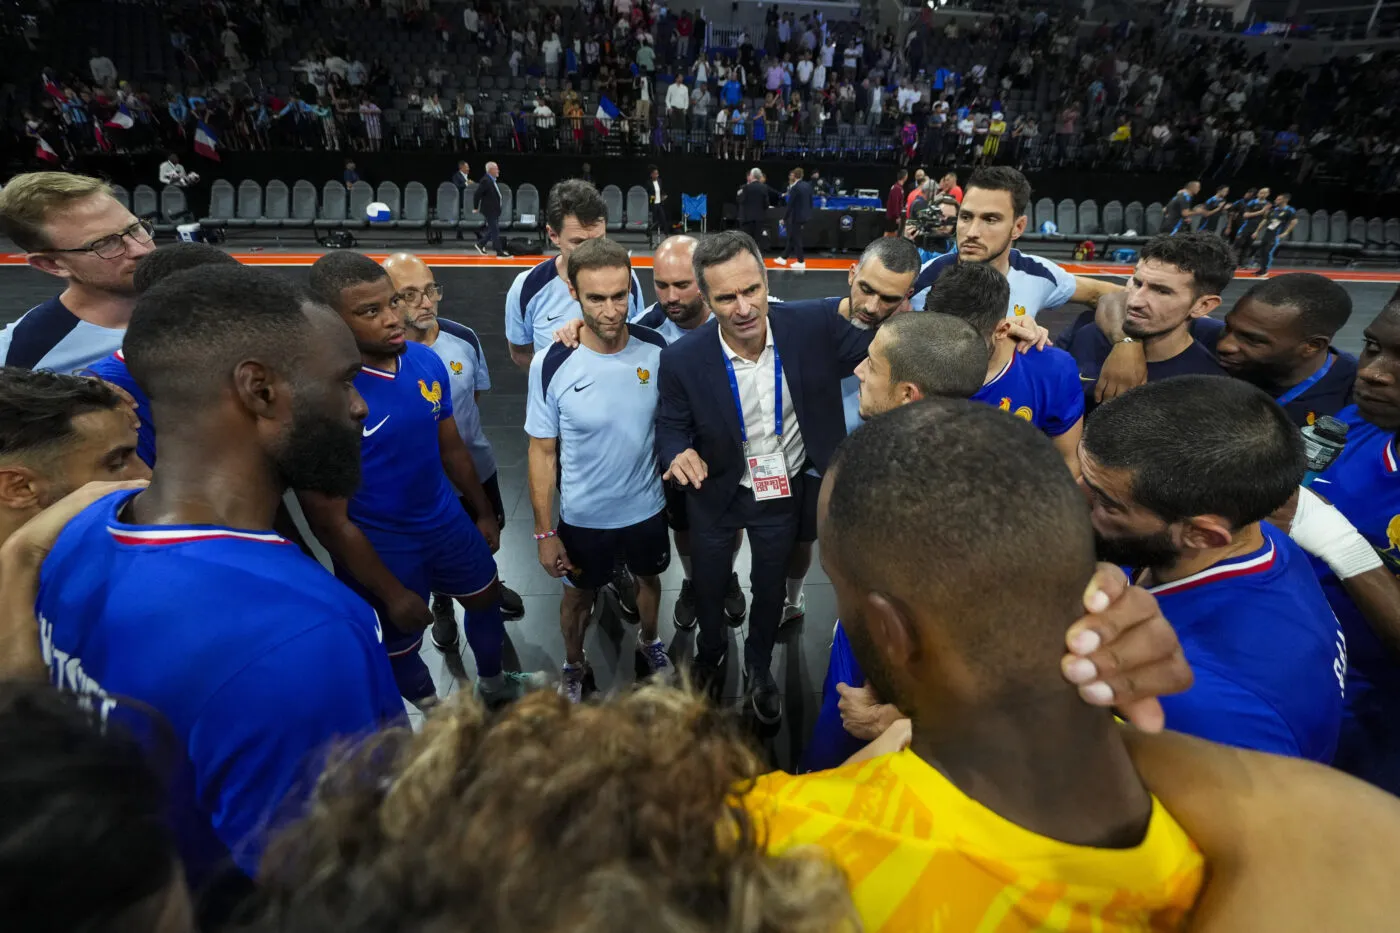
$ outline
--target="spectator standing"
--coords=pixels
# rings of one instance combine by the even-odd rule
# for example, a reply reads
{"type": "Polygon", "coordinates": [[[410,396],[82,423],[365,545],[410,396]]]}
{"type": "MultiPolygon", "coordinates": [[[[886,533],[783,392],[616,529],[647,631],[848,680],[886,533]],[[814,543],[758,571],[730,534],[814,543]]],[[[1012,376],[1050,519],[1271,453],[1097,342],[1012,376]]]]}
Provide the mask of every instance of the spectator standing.
{"type": "Polygon", "coordinates": [[[897,233],[900,227],[901,219],[904,215],[905,201],[905,194],[904,185],[908,177],[908,169],[900,169],[897,174],[897,179],[889,191],[886,204],[886,218],[887,232],[897,233]]]}
{"type": "Polygon", "coordinates": [[[685,130],[687,112],[691,99],[691,95],[684,83],[684,76],[678,72],[672,85],[667,89],[665,101],[668,123],[673,130],[685,130]]]}
{"type": "Polygon", "coordinates": [[[95,85],[108,88],[115,87],[118,76],[117,69],[110,58],[99,53],[98,49],[92,47],[89,63],[90,71],[95,85]]]}
{"type": "Polygon", "coordinates": [[[774,260],[780,265],[788,265],[789,257],[793,260],[790,267],[795,270],[805,270],[805,253],[803,241],[803,227],[810,218],[813,204],[813,192],[810,183],[804,180],[804,170],[799,167],[792,170],[789,177],[789,187],[787,193],[787,207],[784,218],[787,234],[787,242],[784,257],[774,260]]]}
{"type": "Polygon", "coordinates": [[[550,77],[558,77],[558,69],[563,47],[557,32],[551,32],[548,39],[546,39],[541,48],[544,60],[545,74],[550,77]]]}
{"type": "Polygon", "coordinates": [[[502,205],[502,199],[498,184],[499,168],[496,162],[488,162],[485,167],[485,173],[481,178],[474,198],[473,213],[480,213],[486,221],[478,231],[476,248],[481,254],[486,252],[483,244],[490,243],[498,258],[508,258],[499,227],[502,205]]]}

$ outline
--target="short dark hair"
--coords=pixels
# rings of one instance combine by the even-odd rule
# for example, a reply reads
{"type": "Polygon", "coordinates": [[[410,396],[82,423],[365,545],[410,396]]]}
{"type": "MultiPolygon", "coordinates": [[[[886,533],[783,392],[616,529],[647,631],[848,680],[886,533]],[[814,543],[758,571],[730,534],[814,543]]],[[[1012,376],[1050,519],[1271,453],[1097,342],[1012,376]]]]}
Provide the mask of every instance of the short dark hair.
{"type": "Polygon", "coordinates": [[[1081,613],[1082,592],[1095,567],[1094,535],[1082,494],[1051,441],[1031,424],[974,401],[933,399],[902,406],[863,424],[840,445],[834,463],[823,543],[842,574],[862,587],[887,594],[895,602],[933,607],[965,661],[994,674],[1010,690],[1024,682],[1049,683],[1043,663],[1063,652],[1064,628],[1081,613]],[[988,585],[1014,565],[1022,575],[1015,586],[988,585]]]}
{"type": "Polygon", "coordinates": [[[957,262],[940,274],[926,298],[925,310],[947,314],[964,320],[971,324],[985,340],[990,340],[998,323],[1005,319],[1010,298],[1010,290],[1007,278],[989,263],[957,262]]]}
{"type": "Polygon", "coordinates": [[[868,259],[875,258],[889,271],[896,274],[904,274],[918,271],[922,264],[922,258],[917,246],[911,241],[902,237],[879,237],[872,241],[863,251],[858,262],[858,266],[864,264],[868,259]]]}
{"type": "Polygon", "coordinates": [[[926,312],[893,315],[881,327],[888,341],[885,350],[892,382],[907,382],[917,386],[924,397],[971,398],[981,387],[986,377],[989,354],[986,339],[967,322],[945,314],[926,312]]]}
{"type": "Polygon", "coordinates": [[[1193,295],[1197,299],[1204,295],[1221,295],[1232,280],[1236,266],[1234,255],[1222,238],[1213,233],[1199,231],[1172,235],[1160,234],[1149,239],[1140,252],[1139,261],[1153,260],[1174,266],[1193,277],[1193,295]]]}
{"type": "Polygon", "coordinates": [[[316,261],[310,269],[308,287],[315,300],[334,309],[338,309],[342,292],[347,288],[370,282],[376,282],[389,276],[382,266],[363,254],[347,250],[338,250],[326,254],[316,261]]]}
{"type": "Polygon", "coordinates": [[[693,253],[692,264],[694,273],[701,290],[707,296],[709,292],[704,273],[707,268],[724,263],[745,252],[753,256],[761,269],[765,268],[761,252],[755,241],[746,233],[736,230],[726,230],[704,236],[700,240],[693,253]]]}
{"type": "Polygon", "coordinates": [[[1031,186],[1026,176],[1019,171],[1008,166],[987,166],[974,171],[965,188],[968,192],[975,188],[1008,192],[1011,196],[1014,215],[1018,217],[1025,215],[1031,199],[1031,186]]]}
{"type": "Polygon", "coordinates": [[[596,187],[580,179],[570,179],[557,183],[549,192],[545,213],[547,225],[557,234],[561,232],[566,218],[572,216],[584,227],[590,227],[607,218],[607,205],[596,187]]]}
{"type": "Polygon", "coordinates": [[[72,419],[87,412],[111,410],[122,404],[121,398],[105,382],[95,378],[3,366],[0,370],[0,459],[47,456],[75,437],[72,419]]]}
{"type": "Polygon", "coordinates": [[[616,243],[605,238],[594,238],[585,242],[571,252],[567,264],[567,277],[570,284],[577,288],[577,281],[579,273],[586,270],[605,268],[631,268],[629,256],[625,248],[616,243]]]}
{"type": "Polygon", "coordinates": [[[1307,335],[1323,334],[1330,339],[1346,325],[1352,311],[1352,298],[1343,286],[1323,276],[1312,273],[1288,273],[1269,278],[1254,284],[1242,297],[1275,307],[1290,307],[1298,309],[1298,327],[1307,335]]]}
{"type": "Polygon", "coordinates": [[[201,406],[214,396],[239,362],[256,357],[291,372],[303,349],[302,338],[309,324],[303,308],[308,299],[287,279],[267,269],[219,265],[187,270],[174,274],[138,297],[123,343],[123,354],[131,374],[155,406],[201,406]]]}
{"type": "Polygon", "coordinates": [[[793,169],[792,168],[791,173],[796,179],[801,180],[804,176],[804,171],[801,167],[797,167],[793,169]]]}
{"type": "Polygon", "coordinates": [[[175,273],[186,269],[215,264],[235,265],[239,262],[227,253],[210,244],[181,241],[164,245],[141,258],[133,275],[133,285],[138,294],[145,291],[158,282],[175,273]]]}
{"type": "Polygon", "coordinates": [[[0,837],[7,841],[0,851],[0,870],[9,889],[24,895],[6,898],[6,919],[20,929],[115,931],[153,929],[162,900],[152,896],[176,883],[179,860],[175,838],[168,824],[166,787],[140,744],[111,721],[105,728],[78,696],[59,692],[47,684],[0,682],[0,744],[7,750],[0,758],[0,837]]]}
{"type": "Polygon", "coordinates": [[[1219,515],[1238,528],[1264,519],[1287,501],[1303,478],[1306,465],[1301,435],[1284,411],[1269,395],[1241,380],[1191,374],[1149,383],[1102,404],[1086,419],[1082,448],[1101,466],[1133,471],[1131,491],[1134,500],[1169,523],[1209,514],[1219,515]]]}
{"type": "Polygon", "coordinates": [[[902,168],[897,171],[897,180],[902,181],[907,178],[909,173],[907,169],[902,168]]]}

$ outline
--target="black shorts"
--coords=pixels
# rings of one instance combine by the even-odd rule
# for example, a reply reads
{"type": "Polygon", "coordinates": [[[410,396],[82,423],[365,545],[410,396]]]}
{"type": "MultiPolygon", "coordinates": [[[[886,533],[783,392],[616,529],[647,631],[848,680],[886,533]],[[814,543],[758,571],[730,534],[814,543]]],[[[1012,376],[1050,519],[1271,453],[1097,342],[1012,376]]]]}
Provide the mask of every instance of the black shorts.
{"type": "Polygon", "coordinates": [[[804,472],[800,475],[800,480],[796,485],[795,491],[802,498],[797,541],[801,543],[809,543],[817,540],[817,502],[822,482],[821,478],[804,472]]]}
{"type": "Polygon", "coordinates": [[[687,506],[688,494],[685,488],[669,482],[665,484],[665,513],[667,524],[673,531],[680,532],[688,531],[690,526],[688,521],[687,506]]]}
{"type": "Polygon", "coordinates": [[[664,510],[639,523],[616,529],[590,529],[570,525],[561,518],[557,526],[557,533],[574,568],[565,580],[577,588],[599,589],[612,580],[615,565],[619,557],[635,576],[654,576],[666,571],[670,561],[670,543],[664,510]]]}
{"type": "MultiPolygon", "coordinates": [[[[497,473],[493,473],[490,477],[482,480],[482,485],[487,497],[493,508],[499,529],[504,528],[505,518],[503,502],[499,486],[497,473]]],[[[467,497],[463,496],[459,498],[463,507],[475,523],[477,518],[475,511],[467,497]]]]}

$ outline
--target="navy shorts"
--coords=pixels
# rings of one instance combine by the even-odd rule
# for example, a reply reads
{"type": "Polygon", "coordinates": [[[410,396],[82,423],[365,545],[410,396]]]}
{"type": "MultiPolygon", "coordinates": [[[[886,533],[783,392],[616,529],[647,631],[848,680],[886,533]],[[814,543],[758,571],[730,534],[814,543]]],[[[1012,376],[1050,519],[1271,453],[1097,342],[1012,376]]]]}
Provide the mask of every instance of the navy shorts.
{"type": "Polygon", "coordinates": [[[664,485],[665,495],[665,515],[668,526],[673,530],[679,532],[688,531],[690,526],[687,513],[687,501],[689,493],[686,488],[669,482],[664,485]]]}
{"type": "MultiPolygon", "coordinates": [[[[490,587],[497,577],[495,561],[483,536],[465,511],[452,509],[436,526],[406,533],[361,527],[380,559],[401,584],[427,601],[434,592],[455,597],[470,597],[490,587]]],[[[412,701],[435,693],[429,671],[418,655],[424,633],[404,633],[391,624],[382,603],[337,563],[335,575],[364,598],[379,615],[384,632],[384,643],[402,695],[412,701]]]]}
{"type": "Polygon", "coordinates": [[[596,589],[610,582],[619,558],[635,576],[654,576],[666,571],[670,561],[670,542],[664,510],[641,522],[617,529],[589,529],[570,525],[561,518],[557,527],[557,533],[575,569],[565,578],[568,583],[579,588],[596,589]]]}

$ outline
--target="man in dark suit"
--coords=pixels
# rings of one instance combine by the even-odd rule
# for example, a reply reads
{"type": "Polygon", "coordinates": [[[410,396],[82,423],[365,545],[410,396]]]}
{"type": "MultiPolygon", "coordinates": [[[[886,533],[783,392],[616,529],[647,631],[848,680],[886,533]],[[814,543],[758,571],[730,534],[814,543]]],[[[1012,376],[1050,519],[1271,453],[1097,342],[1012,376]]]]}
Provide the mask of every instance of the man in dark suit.
{"type": "Polygon", "coordinates": [[[803,226],[811,217],[813,206],[813,190],[810,183],[803,179],[803,169],[799,167],[790,172],[786,211],[784,218],[787,234],[787,244],[783,258],[775,260],[781,265],[787,265],[790,257],[793,261],[791,267],[795,269],[805,269],[805,255],[802,236],[803,226]]]}
{"type": "Polygon", "coordinates": [[[740,229],[757,243],[761,242],[761,231],[772,197],[776,194],[763,179],[763,174],[760,169],[754,168],[749,171],[747,183],[739,189],[737,196],[740,229]]]}
{"type": "Polygon", "coordinates": [[[744,669],[748,700],[758,720],[770,724],[782,718],[782,697],[769,668],[783,608],[788,562],[805,524],[814,524],[819,477],[845,434],[841,382],[865,356],[874,331],[856,329],[830,306],[768,308],[766,272],[757,245],[744,232],[727,231],[706,237],[696,249],[692,265],[713,318],[663,351],[660,365],[656,439],[665,478],[685,489],[691,534],[693,582],[700,631],[695,662],[697,678],[713,690],[722,685],[728,635],[723,612],[736,532],[746,530],[752,552],[751,603],[744,669]]]}
{"type": "MultiPolygon", "coordinates": [[[[457,166],[457,170],[450,180],[457,190],[459,201],[463,196],[466,189],[470,184],[469,171],[469,164],[464,160],[460,160],[457,166]]],[[[459,240],[463,240],[463,234],[459,226],[455,237],[459,240]]]]}
{"type": "Polygon", "coordinates": [[[669,235],[669,224],[664,203],[666,199],[660,180],[659,169],[654,165],[649,165],[647,186],[650,214],[648,230],[649,246],[653,247],[669,235]]]}
{"type": "Polygon", "coordinates": [[[496,162],[488,162],[485,167],[485,173],[478,184],[474,198],[473,213],[482,213],[486,223],[477,231],[477,248],[483,255],[486,251],[483,244],[489,242],[498,257],[508,258],[500,232],[499,225],[502,208],[502,199],[498,184],[499,168],[496,162]]]}

